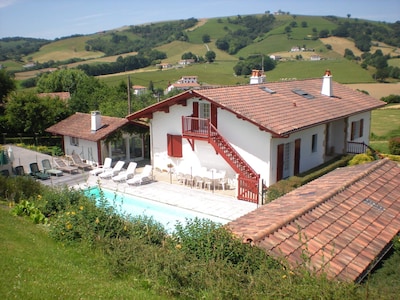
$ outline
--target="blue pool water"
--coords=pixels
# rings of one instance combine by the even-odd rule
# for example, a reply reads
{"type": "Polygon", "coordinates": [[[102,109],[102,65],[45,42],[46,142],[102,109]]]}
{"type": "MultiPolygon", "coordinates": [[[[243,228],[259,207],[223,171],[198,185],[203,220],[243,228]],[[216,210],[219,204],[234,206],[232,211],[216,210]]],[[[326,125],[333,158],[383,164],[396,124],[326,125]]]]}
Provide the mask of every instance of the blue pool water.
{"type": "MultiPolygon", "coordinates": [[[[163,225],[167,231],[172,232],[178,220],[182,224],[186,224],[187,219],[193,219],[196,217],[202,219],[208,219],[217,223],[224,224],[228,222],[228,220],[208,215],[203,214],[189,210],[170,205],[155,201],[139,198],[129,195],[112,191],[105,189],[101,189],[101,191],[111,206],[112,205],[116,205],[121,211],[121,213],[128,214],[134,216],[145,215],[152,218],[163,225]]],[[[100,190],[98,187],[94,187],[85,191],[86,195],[93,196],[98,200],[100,197],[100,190]]]]}

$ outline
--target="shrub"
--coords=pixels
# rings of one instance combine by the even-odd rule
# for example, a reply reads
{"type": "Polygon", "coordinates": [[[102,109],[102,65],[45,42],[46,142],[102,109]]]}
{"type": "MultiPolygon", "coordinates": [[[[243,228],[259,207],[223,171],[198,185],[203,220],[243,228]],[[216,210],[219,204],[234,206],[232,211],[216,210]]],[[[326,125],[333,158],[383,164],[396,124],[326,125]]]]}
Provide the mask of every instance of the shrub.
{"type": "Polygon", "coordinates": [[[394,137],[389,140],[389,148],[390,154],[395,155],[400,155],[400,137],[394,137]]]}
{"type": "Polygon", "coordinates": [[[386,97],[382,97],[381,100],[384,101],[389,104],[394,103],[400,103],[400,95],[394,95],[392,94],[386,97]]]}
{"type": "Polygon", "coordinates": [[[0,198],[4,199],[12,203],[19,203],[21,199],[26,199],[33,198],[40,194],[44,188],[40,183],[35,181],[31,176],[26,176],[6,177],[0,176],[0,198]]]}
{"type": "Polygon", "coordinates": [[[11,211],[12,214],[16,216],[26,216],[30,217],[32,221],[36,224],[46,224],[48,220],[40,210],[36,207],[35,207],[34,203],[27,200],[22,200],[21,202],[14,207],[11,211]]]}
{"type": "Polygon", "coordinates": [[[362,154],[358,154],[353,157],[349,162],[349,164],[350,166],[355,165],[357,165],[373,161],[375,160],[373,156],[371,154],[363,153],[362,154]]]}

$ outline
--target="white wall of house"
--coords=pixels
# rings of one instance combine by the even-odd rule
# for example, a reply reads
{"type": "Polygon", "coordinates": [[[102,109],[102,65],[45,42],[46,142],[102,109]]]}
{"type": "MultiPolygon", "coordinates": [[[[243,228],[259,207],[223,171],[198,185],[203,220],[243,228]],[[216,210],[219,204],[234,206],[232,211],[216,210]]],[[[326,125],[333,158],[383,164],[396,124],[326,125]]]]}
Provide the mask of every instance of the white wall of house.
{"type": "MultiPolygon", "coordinates": [[[[155,112],[151,121],[150,129],[151,147],[151,156],[154,168],[158,168],[162,170],[167,170],[167,165],[173,162],[174,166],[178,166],[182,163],[183,159],[169,157],[167,153],[167,134],[180,135],[182,134],[182,116],[188,116],[192,114],[192,105],[191,101],[188,101],[187,106],[175,105],[170,107],[168,113],[162,112],[155,112]]],[[[194,160],[190,146],[187,141],[183,141],[183,155],[185,159],[194,160]]]]}
{"type": "Polygon", "coordinates": [[[351,135],[351,125],[353,121],[357,122],[363,119],[363,135],[354,139],[353,142],[364,142],[365,144],[369,144],[369,140],[371,124],[371,113],[370,111],[352,116],[348,118],[347,139],[349,141],[350,141],[351,135]]]}
{"type": "Polygon", "coordinates": [[[222,136],[226,138],[236,150],[244,159],[260,176],[264,181],[269,181],[270,171],[270,144],[271,134],[260,130],[254,125],[247,121],[238,118],[233,114],[225,110],[218,109],[218,130],[222,136]]]}
{"type": "Polygon", "coordinates": [[[276,138],[272,139],[270,160],[271,164],[270,175],[271,173],[270,179],[267,185],[270,185],[276,182],[277,166],[277,148],[279,144],[288,144],[285,150],[289,150],[288,161],[288,171],[284,177],[294,176],[294,154],[295,146],[294,144],[296,139],[301,139],[300,150],[300,163],[299,172],[304,172],[323,163],[324,162],[325,144],[324,146],[325,138],[325,125],[320,125],[291,135],[287,138],[276,138]],[[316,146],[314,150],[312,149],[313,139],[313,135],[316,135],[316,146]]]}
{"type": "Polygon", "coordinates": [[[65,155],[70,155],[74,152],[79,155],[83,159],[88,161],[88,163],[92,164],[97,163],[98,159],[97,147],[97,143],[95,142],[85,140],[81,139],[77,139],[78,143],[75,145],[71,144],[71,137],[67,136],[64,136],[65,155]]]}
{"type": "Polygon", "coordinates": [[[327,152],[329,155],[345,153],[346,151],[345,147],[346,137],[346,120],[342,119],[329,123],[329,125],[326,125],[329,132],[326,132],[327,136],[326,144],[327,150],[327,152]]]}

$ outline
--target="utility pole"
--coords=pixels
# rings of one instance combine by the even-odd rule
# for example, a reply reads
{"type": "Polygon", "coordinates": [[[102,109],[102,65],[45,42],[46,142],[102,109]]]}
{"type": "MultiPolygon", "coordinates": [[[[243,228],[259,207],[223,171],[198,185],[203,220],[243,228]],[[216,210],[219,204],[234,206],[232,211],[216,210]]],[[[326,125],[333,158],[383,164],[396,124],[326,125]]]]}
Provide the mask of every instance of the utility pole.
{"type": "Polygon", "coordinates": [[[128,97],[128,115],[131,114],[131,95],[130,88],[131,90],[130,76],[128,75],[127,89],[128,97]]]}

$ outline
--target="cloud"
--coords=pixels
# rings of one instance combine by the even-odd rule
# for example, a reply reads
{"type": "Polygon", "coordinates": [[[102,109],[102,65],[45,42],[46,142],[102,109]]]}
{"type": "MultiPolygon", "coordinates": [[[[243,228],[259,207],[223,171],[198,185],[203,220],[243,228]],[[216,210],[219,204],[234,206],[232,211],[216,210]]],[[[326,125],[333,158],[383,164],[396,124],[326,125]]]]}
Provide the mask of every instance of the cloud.
{"type": "Polygon", "coordinates": [[[20,0],[0,0],[0,9],[10,6],[11,6],[18,2],[20,0]]]}

